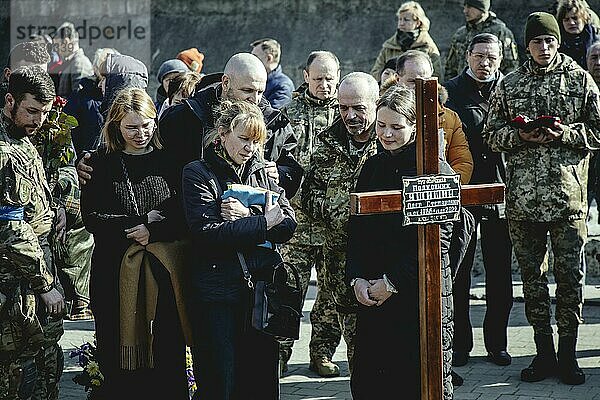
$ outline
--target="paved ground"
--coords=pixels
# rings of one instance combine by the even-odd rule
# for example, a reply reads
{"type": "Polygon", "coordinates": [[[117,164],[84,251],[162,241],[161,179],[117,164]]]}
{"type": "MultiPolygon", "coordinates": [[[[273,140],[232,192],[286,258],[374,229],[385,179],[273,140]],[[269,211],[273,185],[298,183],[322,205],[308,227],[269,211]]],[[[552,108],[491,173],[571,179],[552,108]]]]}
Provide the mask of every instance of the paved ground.
{"type": "MultiPolygon", "coordinates": [[[[455,390],[455,400],[523,400],[527,399],[562,400],[572,399],[583,400],[600,400],[600,285],[586,285],[585,323],[580,327],[580,336],[578,344],[578,355],[580,364],[587,376],[586,384],[578,387],[566,386],[553,379],[534,384],[519,382],[519,371],[528,365],[535,350],[532,340],[532,331],[524,317],[524,304],[520,301],[521,291],[520,282],[515,281],[515,302],[511,315],[509,333],[509,351],[513,357],[513,365],[506,367],[500,367],[485,361],[485,351],[483,347],[482,325],[485,302],[476,298],[482,296],[483,290],[480,283],[474,285],[472,292],[474,299],[471,303],[475,345],[470,362],[464,367],[456,368],[465,379],[465,384],[455,390]]],[[[301,328],[301,340],[296,342],[288,373],[281,380],[282,400],[301,400],[350,399],[348,367],[345,358],[345,347],[342,343],[334,357],[341,367],[342,375],[338,378],[323,379],[308,369],[308,340],[310,336],[310,327],[308,313],[314,301],[315,290],[312,286],[305,307],[305,316],[301,328]]],[[[73,322],[65,321],[66,332],[61,342],[64,349],[67,366],[61,382],[61,399],[70,400],[82,400],[86,398],[83,389],[72,382],[72,378],[79,370],[73,359],[68,359],[68,351],[85,341],[90,340],[93,334],[93,322],[73,322]]]]}

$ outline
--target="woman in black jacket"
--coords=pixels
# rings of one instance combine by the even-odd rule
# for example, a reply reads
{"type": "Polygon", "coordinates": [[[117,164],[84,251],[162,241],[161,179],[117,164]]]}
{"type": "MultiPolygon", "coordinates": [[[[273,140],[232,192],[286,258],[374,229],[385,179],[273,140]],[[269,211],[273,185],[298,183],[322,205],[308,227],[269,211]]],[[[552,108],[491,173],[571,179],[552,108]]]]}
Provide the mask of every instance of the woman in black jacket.
{"type": "Polygon", "coordinates": [[[266,129],[261,111],[257,106],[243,101],[232,103],[227,101],[222,104],[214,132],[207,136],[203,159],[191,162],[183,170],[183,196],[184,208],[196,255],[192,257],[192,318],[194,341],[194,366],[198,397],[209,400],[254,399],[279,399],[278,368],[278,343],[274,338],[254,330],[250,325],[251,293],[243,277],[239,256],[244,258],[254,280],[266,280],[272,278],[273,268],[282,260],[274,245],[290,239],[296,227],[295,217],[282,189],[266,174],[266,165],[261,153],[262,145],[266,137],[266,129]],[[241,184],[268,189],[265,206],[245,206],[236,198],[221,199],[230,184],[241,184]],[[278,197],[274,205],[271,200],[274,196],[278,197]]]}
{"type": "MultiPolygon", "coordinates": [[[[360,305],[357,317],[357,328],[353,371],[351,378],[351,389],[354,400],[388,398],[390,393],[401,393],[400,398],[413,400],[420,399],[420,374],[417,227],[413,225],[403,226],[403,214],[356,216],[351,217],[346,266],[346,280],[353,287],[355,295],[360,305]]],[[[384,150],[367,160],[360,173],[356,187],[356,192],[402,189],[402,176],[416,176],[416,116],[414,95],[412,90],[397,86],[388,90],[378,101],[376,127],[377,136],[384,150]]],[[[442,277],[446,301],[451,300],[451,276],[447,258],[449,242],[448,230],[446,226],[442,230],[442,252],[443,256],[442,277]]],[[[445,363],[444,380],[445,398],[452,398],[449,363],[445,363]]],[[[450,337],[445,346],[446,360],[450,361],[451,329],[447,323],[448,316],[444,316],[445,338],[450,332],[450,337]]]]}
{"type": "Polygon", "coordinates": [[[149,253],[150,274],[146,275],[146,283],[151,274],[156,284],[156,300],[153,317],[148,321],[150,328],[148,337],[143,333],[130,338],[126,333],[127,328],[134,325],[149,303],[143,303],[131,312],[124,312],[124,299],[132,292],[124,282],[123,273],[131,271],[134,276],[144,276],[146,270],[124,267],[123,259],[134,249],[176,245],[175,241],[185,234],[185,226],[172,169],[166,162],[156,130],[156,110],[151,98],[142,89],[128,88],[119,92],[112,103],[103,132],[104,146],[92,154],[89,163],[95,169],[93,177],[82,189],[81,206],[82,216],[86,229],[94,235],[95,245],[92,260],[90,283],[91,308],[94,314],[100,369],[106,379],[97,394],[102,398],[156,398],[168,394],[169,398],[188,399],[188,394],[185,367],[185,343],[176,300],[172,277],[162,261],[171,261],[179,246],[160,260],[149,253]]]}

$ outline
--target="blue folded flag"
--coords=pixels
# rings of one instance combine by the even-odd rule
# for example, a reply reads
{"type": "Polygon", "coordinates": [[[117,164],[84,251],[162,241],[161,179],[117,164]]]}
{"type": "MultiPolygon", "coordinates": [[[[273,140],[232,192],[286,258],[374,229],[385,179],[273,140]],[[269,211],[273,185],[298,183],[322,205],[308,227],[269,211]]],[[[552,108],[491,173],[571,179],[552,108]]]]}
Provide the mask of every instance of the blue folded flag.
{"type": "Polygon", "coordinates": [[[228,190],[223,193],[222,199],[233,197],[242,203],[245,207],[249,207],[253,205],[259,205],[264,206],[266,203],[266,196],[269,191],[272,196],[272,204],[274,205],[278,200],[280,194],[263,188],[240,184],[228,184],[228,190]]]}
{"type": "MultiPolygon", "coordinates": [[[[222,199],[232,197],[241,202],[244,206],[248,208],[253,205],[258,205],[263,206],[266,204],[267,194],[269,192],[271,193],[273,205],[277,203],[279,197],[278,193],[263,188],[240,184],[229,184],[227,189],[222,195],[222,199]]],[[[264,244],[259,244],[260,247],[265,247],[270,249],[274,248],[273,244],[267,240],[264,244]]]]}

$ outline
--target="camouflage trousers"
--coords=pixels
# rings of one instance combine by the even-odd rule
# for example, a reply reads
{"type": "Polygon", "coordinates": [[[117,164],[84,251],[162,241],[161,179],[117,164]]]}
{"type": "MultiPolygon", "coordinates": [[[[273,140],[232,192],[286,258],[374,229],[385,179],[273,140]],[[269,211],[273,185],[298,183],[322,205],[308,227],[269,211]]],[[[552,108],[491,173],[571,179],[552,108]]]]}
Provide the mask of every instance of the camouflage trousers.
{"type": "MultiPolygon", "coordinates": [[[[291,242],[281,247],[281,252],[285,261],[291,263],[298,268],[301,282],[303,298],[303,303],[309,286],[312,267],[315,266],[317,273],[317,283],[321,280],[323,272],[323,246],[319,245],[305,245],[295,242],[291,242]]],[[[330,313],[327,307],[323,307],[323,298],[319,303],[319,293],[310,314],[310,318],[313,335],[315,342],[320,344],[317,348],[310,347],[310,357],[325,356],[330,350],[323,352],[315,351],[322,347],[335,350],[341,338],[341,332],[337,323],[337,317],[335,317],[336,324],[331,323],[330,313]]],[[[287,363],[291,357],[294,340],[280,340],[280,359],[287,363]]],[[[335,313],[335,309],[332,297],[328,303],[335,313]]]]}
{"type": "Polygon", "coordinates": [[[509,220],[509,229],[515,255],[521,271],[525,304],[525,311],[528,322],[533,328],[535,334],[552,335],[551,320],[551,304],[547,279],[548,266],[547,235],[549,234],[554,259],[553,272],[557,287],[556,292],[556,306],[555,315],[559,336],[577,336],[578,326],[582,322],[584,262],[584,247],[587,237],[587,228],[585,219],[578,220],[551,222],[534,222],[509,220]]]}
{"type": "MultiPolygon", "coordinates": [[[[44,345],[35,358],[38,373],[34,393],[32,399],[39,400],[58,400],[59,382],[64,366],[64,358],[62,349],[58,343],[64,332],[63,321],[63,315],[52,316],[47,314],[44,303],[39,300],[37,314],[44,332],[44,345]]],[[[58,279],[50,248],[45,238],[40,238],[40,244],[44,253],[44,257],[51,274],[54,276],[57,289],[63,294],[62,287],[58,279]]]]}
{"type": "Polygon", "coordinates": [[[72,229],[67,232],[64,243],[54,243],[53,248],[54,260],[57,267],[57,272],[65,292],[65,300],[75,303],[89,304],[89,284],[91,261],[94,245],[93,236],[83,227],[72,229]]]}
{"type": "Polygon", "coordinates": [[[25,357],[14,361],[0,361],[0,399],[5,400],[26,400],[30,399],[34,389],[34,385],[36,381],[37,372],[36,364],[32,358],[25,357]]]}
{"type": "Polygon", "coordinates": [[[318,356],[325,356],[331,360],[340,339],[332,346],[335,333],[340,331],[347,346],[347,360],[351,369],[354,350],[354,340],[356,332],[356,315],[357,303],[353,291],[345,282],[346,245],[328,244],[323,247],[324,261],[324,267],[322,271],[322,279],[318,280],[318,288],[317,297],[311,313],[311,323],[313,313],[321,314],[333,329],[331,332],[315,331],[314,325],[310,343],[311,355],[318,356]],[[324,336],[328,339],[326,343],[318,339],[324,336]]]}

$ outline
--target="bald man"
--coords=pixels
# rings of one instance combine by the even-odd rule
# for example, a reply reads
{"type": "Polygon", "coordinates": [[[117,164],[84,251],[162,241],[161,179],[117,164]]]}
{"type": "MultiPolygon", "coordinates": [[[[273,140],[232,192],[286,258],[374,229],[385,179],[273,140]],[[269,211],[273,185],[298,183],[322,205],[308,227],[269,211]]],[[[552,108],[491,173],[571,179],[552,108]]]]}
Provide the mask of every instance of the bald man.
{"type": "MultiPolygon", "coordinates": [[[[218,106],[221,100],[245,100],[259,106],[263,113],[268,132],[268,136],[264,146],[264,157],[269,163],[268,171],[286,191],[286,196],[289,200],[298,191],[303,172],[302,168],[295,160],[291,152],[296,146],[296,140],[287,117],[278,110],[274,109],[263,96],[267,77],[267,73],[261,61],[250,53],[239,53],[232,56],[225,65],[224,72],[204,76],[196,87],[196,94],[178,105],[168,108],[162,115],[159,122],[159,130],[163,146],[174,169],[176,179],[180,180],[182,168],[188,163],[202,156],[203,139],[206,133],[213,129],[218,106]]],[[[85,164],[85,157],[77,165],[80,182],[85,182],[91,178],[92,168],[85,164]]]]}
{"type": "MultiPolygon", "coordinates": [[[[320,133],[301,192],[302,209],[305,214],[327,227],[323,243],[323,279],[319,280],[317,297],[313,310],[329,307],[326,314],[336,319],[329,322],[338,325],[347,344],[347,355],[350,368],[353,367],[354,338],[356,327],[356,313],[358,305],[352,288],[344,282],[347,233],[346,229],[349,213],[349,193],[354,189],[359,171],[367,158],[375,154],[377,149],[374,127],[379,89],[378,83],[371,75],[361,72],[353,72],[343,77],[338,90],[338,98],[340,117],[328,128],[320,133]],[[329,296],[333,297],[333,302],[323,301],[329,296]]],[[[322,375],[322,367],[329,364],[335,351],[335,346],[322,346],[324,335],[314,331],[311,340],[311,348],[321,348],[311,359],[310,368],[322,375]]]]}
{"type": "Polygon", "coordinates": [[[251,53],[239,53],[232,56],[226,63],[223,74],[213,74],[203,77],[196,89],[195,95],[181,104],[170,108],[160,117],[159,128],[163,143],[175,165],[181,170],[185,164],[200,157],[202,153],[202,142],[206,132],[214,128],[215,115],[214,111],[221,100],[245,100],[259,106],[263,112],[268,133],[264,151],[265,159],[271,161],[269,173],[278,180],[280,185],[286,190],[287,197],[291,199],[298,189],[303,171],[291,154],[297,143],[287,117],[278,110],[274,109],[264,97],[267,73],[261,61],[251,53]]]}

